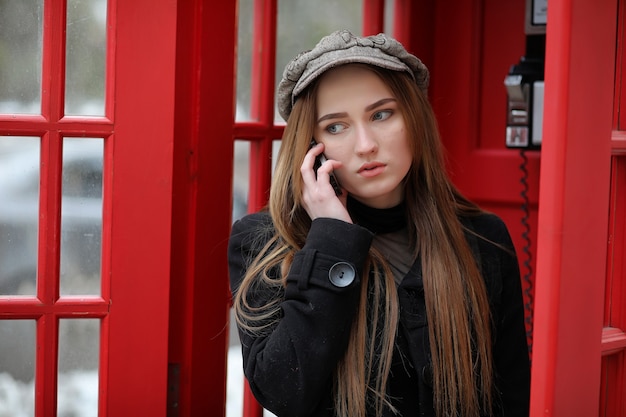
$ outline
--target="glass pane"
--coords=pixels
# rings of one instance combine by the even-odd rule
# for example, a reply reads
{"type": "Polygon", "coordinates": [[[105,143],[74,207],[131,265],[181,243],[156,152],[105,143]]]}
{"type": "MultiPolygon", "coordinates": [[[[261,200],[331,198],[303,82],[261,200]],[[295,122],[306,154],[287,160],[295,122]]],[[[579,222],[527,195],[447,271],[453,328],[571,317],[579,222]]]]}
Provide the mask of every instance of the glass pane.
{"type": "MultiPolygon", "coordinates": [[[[301,51],[313,48],[322,37],[336,30],[347,29],[356,34],[362,34],[362,0],[348,0],[344,1],[328,0],[311,1],[307,0],[278,0],[277,44],[275,85],[278,86],[285,65],[301,51]],[[310,16],[315,16],[314,20],[310,16]]],[[[283,122],[283,120],[275,109],[275,122],[283,122]]]]}
{"type": "Polygon", "coordinates": [[[106,45],[106,24],[107,4],[106,0],[68,0],[67,7],[66,70],[65,115],[93,116],[104,116],[106,45]]]}
{"type": "Polygon", "coordinates": [[[36,291],[37,260],[38,246],[38,223],[40,168],[40,139],[36,137],[10,137],[0,136],[0,295],[34,295],[36,291]]]}
{"type": "Polygon", "coordinates": [[[248,121],[252,119],[251,114],[251,85],[250,85],[252,74],[251,65],[253,33],[253,28],[252,24],[253,16],[253,0],[239,0],[238,46],[237,49],[237,82],[236,91],[237,89],[236,121],[248,121]]]}
{"type": "Polygon", "coordinates": [[[0,0],[0,113],[40,114],[41,110],[41,82],[42,52],[43,14],[43,0],[0,0]]]}
{"type": "Polygon", "coordinates": [[[393,36],[394,32],[394,18],[395,0],[385,0],[384,32],[387,34],[393,36]]]}
{"type": "Polygon", "coordinates": [[[233,187],[233,204],[232,221],[238,220],[247,213],[247,206],[249,190],[249,172],[250,144],[248,141],[240,140],[234,140],[234,164],[233,187]]]}
{"type": "MultiPolygon", "coordinates": [[[[251,142],[244,140],[234,140],[233,185],[232,218],[233,222],[244,216],[248,210],[249,184],[250,158],[250,152],[251,142]]],[[[281,140],[274,140],[272,143],[272,173],[274,170],[278,152],[280,148],[281,140]]]]}
{"type": "Polygon", "coordinates": [[[0,320],[0,416],[34,416],[34,391],[35,357],[36,324],[34,320],[0,320]]]}
{"type": "Polygon", "coordinates": [[[63,146],[61,232],[61,246],[60,287],[61,295],[95,295],[100,294],[101,241],[103,202],[103,152],[104,140],[97,138],[64,138],[63,146]]]}
{"type": "Polygon", "coordinates": [[[59,347],[57,416],[98,417],[98,379],[100,335],[100,319],[60,319],[59,324],[59,347]]]}
{"type": "Polygon", "coordinates": [[[281,140],[275,140],[273,141],[272,142],[272,175],[273,175],[275,168],[277,159],[281,144],[282,144],[281,140]]]}

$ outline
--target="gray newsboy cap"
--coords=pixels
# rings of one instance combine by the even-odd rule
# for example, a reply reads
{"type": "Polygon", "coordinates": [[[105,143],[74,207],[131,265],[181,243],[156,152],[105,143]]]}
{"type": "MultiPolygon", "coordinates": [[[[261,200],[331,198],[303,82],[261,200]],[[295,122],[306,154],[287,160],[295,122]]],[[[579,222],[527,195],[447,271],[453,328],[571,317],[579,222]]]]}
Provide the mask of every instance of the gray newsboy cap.
{"type": "Polygon", "coordinates": [[[277,101],[279,113],[286,121],[292,111],[292,107],[300,93],[318,77],[326,71],[332,68],[349,63],[360,63],[373,65],[395,71],[403,71],[410,74],[420,89],[425,93],[428,87],[429,79],[429,72],[425,65],[415,56],[407,52],[400,42],[382,33],[374,36],[364,37],[359,37],[346,30],[340,30],[322,38],[312,50],[302,52],[297,56],[286,66],[277,90],[277,101]]]}

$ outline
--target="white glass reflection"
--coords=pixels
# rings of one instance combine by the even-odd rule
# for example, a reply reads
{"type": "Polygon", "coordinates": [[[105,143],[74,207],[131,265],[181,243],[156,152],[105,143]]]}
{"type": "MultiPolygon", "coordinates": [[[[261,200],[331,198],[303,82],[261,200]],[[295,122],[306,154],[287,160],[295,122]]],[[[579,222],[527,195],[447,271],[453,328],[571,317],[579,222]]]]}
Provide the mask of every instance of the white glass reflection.
{"type": "Polygon", "coordinates": [[[239,0],[238,11],[239,9],[238,36],[237,59],[237,72],[236,121],[248,121],[252,119],[251,112],[251,87],[252,71],[251,67],[253,34],[253,27],[252,23],[253,19],[253,0],[239,0]]]}
{"type": "Polygon", "coordinates": [[[247,206],[249,191],[249,173],[250,145],[248,141],[238,140],[234,140],[233,189],[233,207],[232,220],[233,222],[244,216],[247,212],[247,206]]]}
{"type": "Polygon", "coordinates": [[[66,70],[65,115],[92,116],[104,116],[105,108],[105,78],[106,56],[106,24],[107,4],[106,0],[67,0],[67,7],[66,70]]]}
{"type": "Polygon", "coordinates": [[[36,137],[10,137],[0,136],[0,295],[34,295],[36,291],[37,260],[38,246],[38,224],[40,180],[40,139],[36,137]]]}
{"type": "Polygon", "coordinates": [[[393,36],[395,27],[394,22],[394,14],[396,5],[395,4],[395,0],[385,0],[384,29],[385,33],[393,36]]]}
{"type": "Polygon", "coordinates": [[[34,416],[34,395],[36,322],[32,320],[0,320],[0,416],[34,416]]]}
{"type": "Polygon", "coordinates": [[[60,287],[61,295],[100,295],[100,278],[103,200],[103,152],[104,140],[99,138],[64,138],[63,143],[61,222],[61,246],[60,287]]]}
{"type": "Polygon", "coordinates": [[[59,325],[58,389],[57,398],[57,416],[98,417],[98,380],[100,333],[100,319],[60,319],[59,325]]]}
{"type": "Polygon", "coordinates": [[[1,0],[0,5],[0,113],[37,114],[41,113],[41,79],[42,57],[43,9],[43,0],[1,0]]]}

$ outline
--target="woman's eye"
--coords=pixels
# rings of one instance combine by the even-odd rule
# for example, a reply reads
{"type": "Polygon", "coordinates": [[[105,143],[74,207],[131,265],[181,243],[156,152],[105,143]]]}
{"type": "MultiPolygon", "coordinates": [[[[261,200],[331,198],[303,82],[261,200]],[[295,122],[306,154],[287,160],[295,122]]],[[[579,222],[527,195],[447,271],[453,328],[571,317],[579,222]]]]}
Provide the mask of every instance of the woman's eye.
{"type": "Polygon", "coordinates": [[[344,128],[345,127],[340,124],[332,124],[326,127],[326,131],[331,134],[336,134],[341,132],[344,128]]]}
{"type": "Polygon", "coordinates": [[[380,110],[382,111],[377,111],[377,112],[373,114],[372,119],[380,121],[381,120],[385,120],[390,117],[393,113],[391,110],[380,110]]]}

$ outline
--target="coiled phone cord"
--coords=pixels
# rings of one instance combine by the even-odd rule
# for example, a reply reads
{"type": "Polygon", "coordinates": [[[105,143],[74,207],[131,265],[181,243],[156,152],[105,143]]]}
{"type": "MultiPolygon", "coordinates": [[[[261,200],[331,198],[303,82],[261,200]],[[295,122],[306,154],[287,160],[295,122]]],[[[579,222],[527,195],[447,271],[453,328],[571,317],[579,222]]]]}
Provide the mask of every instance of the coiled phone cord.
{"type": "Polygon", "coordinates": [[[533,316],[534,296],[532,256],[530,233],[531,229],[529,220],[530,216],[530,205],[528,193],[529,189],[528,178],[528,167],[527,169],[528,158],[526,154],[526,150],[521,149],[520,154],[522,161],[519,167],[522,173],[520,181],[522,185],[522,190],[520,194],[522,198],[522,204],[521,208],[523,213],[521,223],[524,229],[522,233],[522,237],[524,244],[523,248],[524,258],[522,264],[525,270],[522,276],[522,282],[523,286],[526,332],[527,341],[528,345],[529,357],[532,358],[533,333],[533,316]]]}

